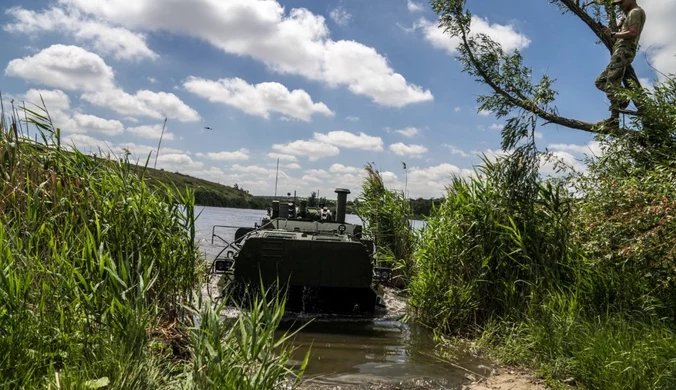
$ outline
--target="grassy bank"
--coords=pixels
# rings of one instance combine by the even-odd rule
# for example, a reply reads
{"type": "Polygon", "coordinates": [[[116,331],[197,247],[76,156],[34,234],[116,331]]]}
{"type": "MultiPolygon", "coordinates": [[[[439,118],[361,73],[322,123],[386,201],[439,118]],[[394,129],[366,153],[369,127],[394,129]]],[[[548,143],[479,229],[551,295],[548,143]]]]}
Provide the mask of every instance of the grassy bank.
{"type": "Polygon", "coordinates": [[[250,311],[228,326],[218,319],[217,310],[202,302],[199,285],[205,267],[195,243],[194,197],[192,192],[164,186],[159,189],[148,185],[124,156],[109,160],[96,159],[61,147],[59,130],[52,127],[44,111],[20,113],[19,118],[28,118],[27,123],[2,114],[0,124],[0,388],[147,389],[182,388],[273,389],[294,375],[285,367],[290,353],[273,334],[284,310],[283,302],[255,302],[250,311]],[[26,126],[36,127],[41,135],[39,143],[23,137],[26,126]]]}
{"type": "Polygon", "coordinates": [[[256,197],[241,189],[228,186],[176,172],[171,172],[160,169],[155,169],[143,166],[136,167],[137,173],[142,173],[144,178],[149,184],[155,188],[161,189],[167,186],[175,188],[184,193],[187,191],[191,192],[196,205],[205,206],[259,209],[264,209],[270,205],[269,201],[256,197]]]}
{"type": "MultiPolygon", "coordinates": [[[[472,177],[452,179],[443,203],[433,210],[415,243],[407,278],[412,314],[419,321],[435,329],[446,342],[469,339],[485,354],[505,363],[532,367],[555,385],[574,383],[580,389],[676,389],[676,176],[676,104],[676,82],[671,79],[640,98],[644,114],[630,124],[641,131],[599,139],[604,150],[602,158],[588,161],[585,174],[565,171],[555,180],[542,178],[538,173],[540,162],[549,156],[535,149],[535,122],[523,117],[511,122],[524,137],[513,140],[511,154],[483,162],[472,177]]],[[[408,210],[393,206],[401,201],[394,192],[364,191],[371,205],[390,205],[386,212],[365,214],[373,226],[385,226],[379,218],[387,218],[389,224],[384,234],[395,238],[409,233],[393,221],[406,219],[408,210]]],[[[381,239],[380,243],[395,248],[398,244],[381,239]]]]}

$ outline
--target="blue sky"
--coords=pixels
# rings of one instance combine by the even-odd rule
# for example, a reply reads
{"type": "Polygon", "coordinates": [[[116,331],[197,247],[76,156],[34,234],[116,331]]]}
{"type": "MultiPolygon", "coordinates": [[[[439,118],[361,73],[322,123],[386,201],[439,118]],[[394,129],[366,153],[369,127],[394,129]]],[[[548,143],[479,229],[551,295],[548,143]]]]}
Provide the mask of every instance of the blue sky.
{"type": "MultiPolygon", "coordinates": [[[[88,153],[100,149],[118,154],[124,147],[142,160],[155,150],[165,116],[169,119],[157,162],[158,167],[244,188],[257,195],[273,194],[276,162],[280,158],[279,193],[332,193],[335,187],[347,187],[358,193],[366,162],[374,162],[392,189],[403,189],[406,182],[410,197],[440,197],[452,174],[469,175],[480,153],[499,153],[501,121],[489,113],[477,113],[476,97],[488,90],[462,71],[454,53],[455,43],[436,28],[436,17],[427,3],[402,0],[339,1],[275,0],[120,0],[94,1],[87,0],[29,1],[4,0],[1,15],[0,86],[7,104],[8,100],[38,102],[41,93],[57,126],[63,128],[65,141],[88,153]],[[400,162],[407,162],[407,178],[400,162]]],[[[519,48],[537,78],[545,72],[557,79],[557,107],[562,115],[590,121],[602,120],[608,115],[606,98],[592,83],[608,61],[609,53],[597,43],[589,30],[571,15],[564,15],[553,5],[543,0],[499,1],[469,1],[477,20],[473,28],[491,34],[507,49],[519,48]]],[[[634,64],[640,77],[650,82],[658,76],[647,61],[665,73],[676,73],[676,48],[668,25],[676,18],[676,1],[645,1],[648,23],[642,39],[643,47],[634,64]]],[[[538,130],[538,146],[552,150],[564,160],[583,169],[576,159],[599,149],[590,134],[550,125],[538,130]]]]}

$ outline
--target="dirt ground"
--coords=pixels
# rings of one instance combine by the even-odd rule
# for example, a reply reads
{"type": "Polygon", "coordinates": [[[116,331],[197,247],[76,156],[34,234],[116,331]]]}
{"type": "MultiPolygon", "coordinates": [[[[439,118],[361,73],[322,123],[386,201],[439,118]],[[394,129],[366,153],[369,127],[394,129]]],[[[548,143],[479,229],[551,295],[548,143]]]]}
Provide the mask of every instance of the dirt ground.
{"type": "Polygon", "coordinates": [[[527,372],[504,369],[487,378],[479,380],[469,385],[464,386],[462,390],[548,390],[551,388],[545,385],[543,381],[536,378],[527,372]]]}

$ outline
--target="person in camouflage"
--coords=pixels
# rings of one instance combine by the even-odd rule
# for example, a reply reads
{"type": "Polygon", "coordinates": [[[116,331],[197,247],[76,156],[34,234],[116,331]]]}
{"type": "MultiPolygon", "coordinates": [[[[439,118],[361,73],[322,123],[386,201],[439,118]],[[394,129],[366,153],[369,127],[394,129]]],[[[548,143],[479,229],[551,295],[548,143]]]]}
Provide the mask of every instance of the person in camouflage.
{"type": "Polygon", "coordinates": [[[616,97],[615,94],[620,87],[625,74],[626,68],[631,65],[635,57],[637,51],[640,38],[646,19],[645,11],[637,4],[636,0],[613,0],[613,4],[620,6],[625,15],[618,25],[620,32],[613,32],[604,26],[604,33],[614,39],[613,51],[608,65],[596,79],[595,84],[598,89],[605,92],[611,103],[610,109],[611,113],[610,123],[614,125],[619,124],[619,110],[625,109],[630,102],[616,97]]]}

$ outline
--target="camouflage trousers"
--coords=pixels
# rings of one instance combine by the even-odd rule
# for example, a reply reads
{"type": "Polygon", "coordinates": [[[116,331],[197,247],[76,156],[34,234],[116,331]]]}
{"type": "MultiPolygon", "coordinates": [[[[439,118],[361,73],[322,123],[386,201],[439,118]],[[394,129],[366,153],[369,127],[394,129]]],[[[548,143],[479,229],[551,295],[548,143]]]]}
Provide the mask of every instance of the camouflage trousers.
{"type": "Polygon", "coordinates": [[[611,56],[609,64],[597,78],[594,83],[598,89],[605,92],[611,103],[611,110],[623,109],[628,106],[629,101],[615,96],[615,93],[621,88],[621,84],[625,76],[626,69],[630,66],[634,59],[636,51],[626,47],[620,47],[614,50],[611,56]]]}

